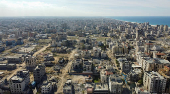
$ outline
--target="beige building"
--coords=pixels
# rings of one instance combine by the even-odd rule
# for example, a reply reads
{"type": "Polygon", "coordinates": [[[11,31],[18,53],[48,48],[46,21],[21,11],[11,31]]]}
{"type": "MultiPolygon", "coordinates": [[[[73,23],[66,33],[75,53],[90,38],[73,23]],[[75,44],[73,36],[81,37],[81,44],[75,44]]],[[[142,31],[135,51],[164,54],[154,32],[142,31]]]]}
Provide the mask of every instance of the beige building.
{"type": "Polygon", "coordinates": [[[168,31],[168,26],[166,24],[164,27],[164,31],[168,31]]]}
{"type": "Polygon", "coordinates": [[[161,69],[165,66],[166,66],[170,65],[170,62],[168,60],[156,58],[143,58],[142,67],[143,71],[159,71],[159,69],[161,69]]]}
{"type": "Polygon", "coordinates": [[[115,54],[123,54],[128,53],[128,47],[127,46],[119,45],[115,45],[117,46],[112,46],[112,53],[115,54]]]}
{"type": "Polygon", "coordinates": [[[29,56],[25,58],[25,60],[26,66],[28,70],[33,70],[36,66],[36,57],[33,56],[29,56]]]}

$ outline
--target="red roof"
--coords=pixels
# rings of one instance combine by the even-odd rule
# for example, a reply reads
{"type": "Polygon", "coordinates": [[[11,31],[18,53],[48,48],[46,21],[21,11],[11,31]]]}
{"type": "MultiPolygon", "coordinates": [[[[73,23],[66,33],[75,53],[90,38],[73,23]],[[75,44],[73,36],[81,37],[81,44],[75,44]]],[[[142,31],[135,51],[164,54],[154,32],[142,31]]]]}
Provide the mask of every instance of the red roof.
{"type": "Polygon", "coordinates": [[[102,66],[98,66],[99,70],[101,67],[102,66]]]}
{"type": "Polygon", "coordinates": [[[163,53],[156,53],[156,55],[166,55],[163,53]]]}
{"type": "Polygon", "coordinates": [[[146,43],[146,45],[153,45],[153,43],[146,43]]]}
{"type": "Polygon", "coordinates": [[[145,52],[146,55],[149,55],[149,53],[145,52]]]}
{"type": "Polygon", "coordinates": [[[139,90],[144,91],[142,88],[139,90]]]}
{"type": "Polygon", "coordinates": [[[88,89],[87,87],[87,93],[93,93],[93,88],[89,87],[88,89]]]}
{"type": "Polygon", "coordinates": [[[112,72],[106,71],[106,75],[112,75],[114,73],[112,72]]]}

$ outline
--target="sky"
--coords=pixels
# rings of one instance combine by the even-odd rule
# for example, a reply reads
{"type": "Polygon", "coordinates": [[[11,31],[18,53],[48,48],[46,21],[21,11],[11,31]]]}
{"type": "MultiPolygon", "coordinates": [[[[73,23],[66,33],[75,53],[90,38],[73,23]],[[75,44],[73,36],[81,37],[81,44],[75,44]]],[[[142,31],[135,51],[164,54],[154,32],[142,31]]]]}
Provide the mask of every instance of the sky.
{"type": "Polygon", "coordinates": [[[169,3],[170,5],[170,0],[0,0],[0,15],[1,17],[14,16],[170,16],[170,8],[169,3]]]}

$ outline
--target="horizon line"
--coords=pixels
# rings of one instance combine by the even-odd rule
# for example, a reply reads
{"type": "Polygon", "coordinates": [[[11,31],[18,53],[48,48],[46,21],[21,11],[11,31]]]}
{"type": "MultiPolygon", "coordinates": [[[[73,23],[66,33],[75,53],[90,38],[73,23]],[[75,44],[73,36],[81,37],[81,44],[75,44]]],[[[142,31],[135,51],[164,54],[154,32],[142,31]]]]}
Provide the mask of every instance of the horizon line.
{"type": "Polygon", "coordinates": [[[0,16],[0,18],[7,17],[170,17],[170,16],[0,16]]]}

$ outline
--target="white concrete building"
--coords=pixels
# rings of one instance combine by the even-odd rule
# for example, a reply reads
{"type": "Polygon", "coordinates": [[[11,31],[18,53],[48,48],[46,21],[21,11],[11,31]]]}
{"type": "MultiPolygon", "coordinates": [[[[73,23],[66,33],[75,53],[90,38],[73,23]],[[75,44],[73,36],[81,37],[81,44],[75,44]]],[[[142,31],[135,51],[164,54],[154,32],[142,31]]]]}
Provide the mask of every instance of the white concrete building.
{"type": "Polygon", "coordinates": [[[9,86],[10,84],[10,89],[12,94],[19,94],[28,93],[29,91],[29,89],[27,87],[30,81],[30,76],[29,78],[30,74],[29,76],[29,71],[25,70],[21,71],[18,71],[17,74],[12,77],[11,76],[9,83],[10,83],[9,86]]]}
{"type": "Polygon", "coordinates": [[[100,71],[100,75],[101,83],[107,83],[108,82],[108,78],[104,69],[100,71]]]}
{"type": "Polygon", "coordinates": [[[109,80],[109,87],[110,93],[115,94],[121,94],[122,90],[123,90],[122,85],[123,87],[123,81],[120,79],[122,78],[117,75],[110,75],[109,80]]]}
{"type": "Polygon", "coordinates": [[[165,92],[166,84],[167,79],[162,76],[157,72],[151,71],[153,72],[146,72],[144,73],[143,82],[145,89],[146,89],[151,93],[164,93],[165,92]]]}

